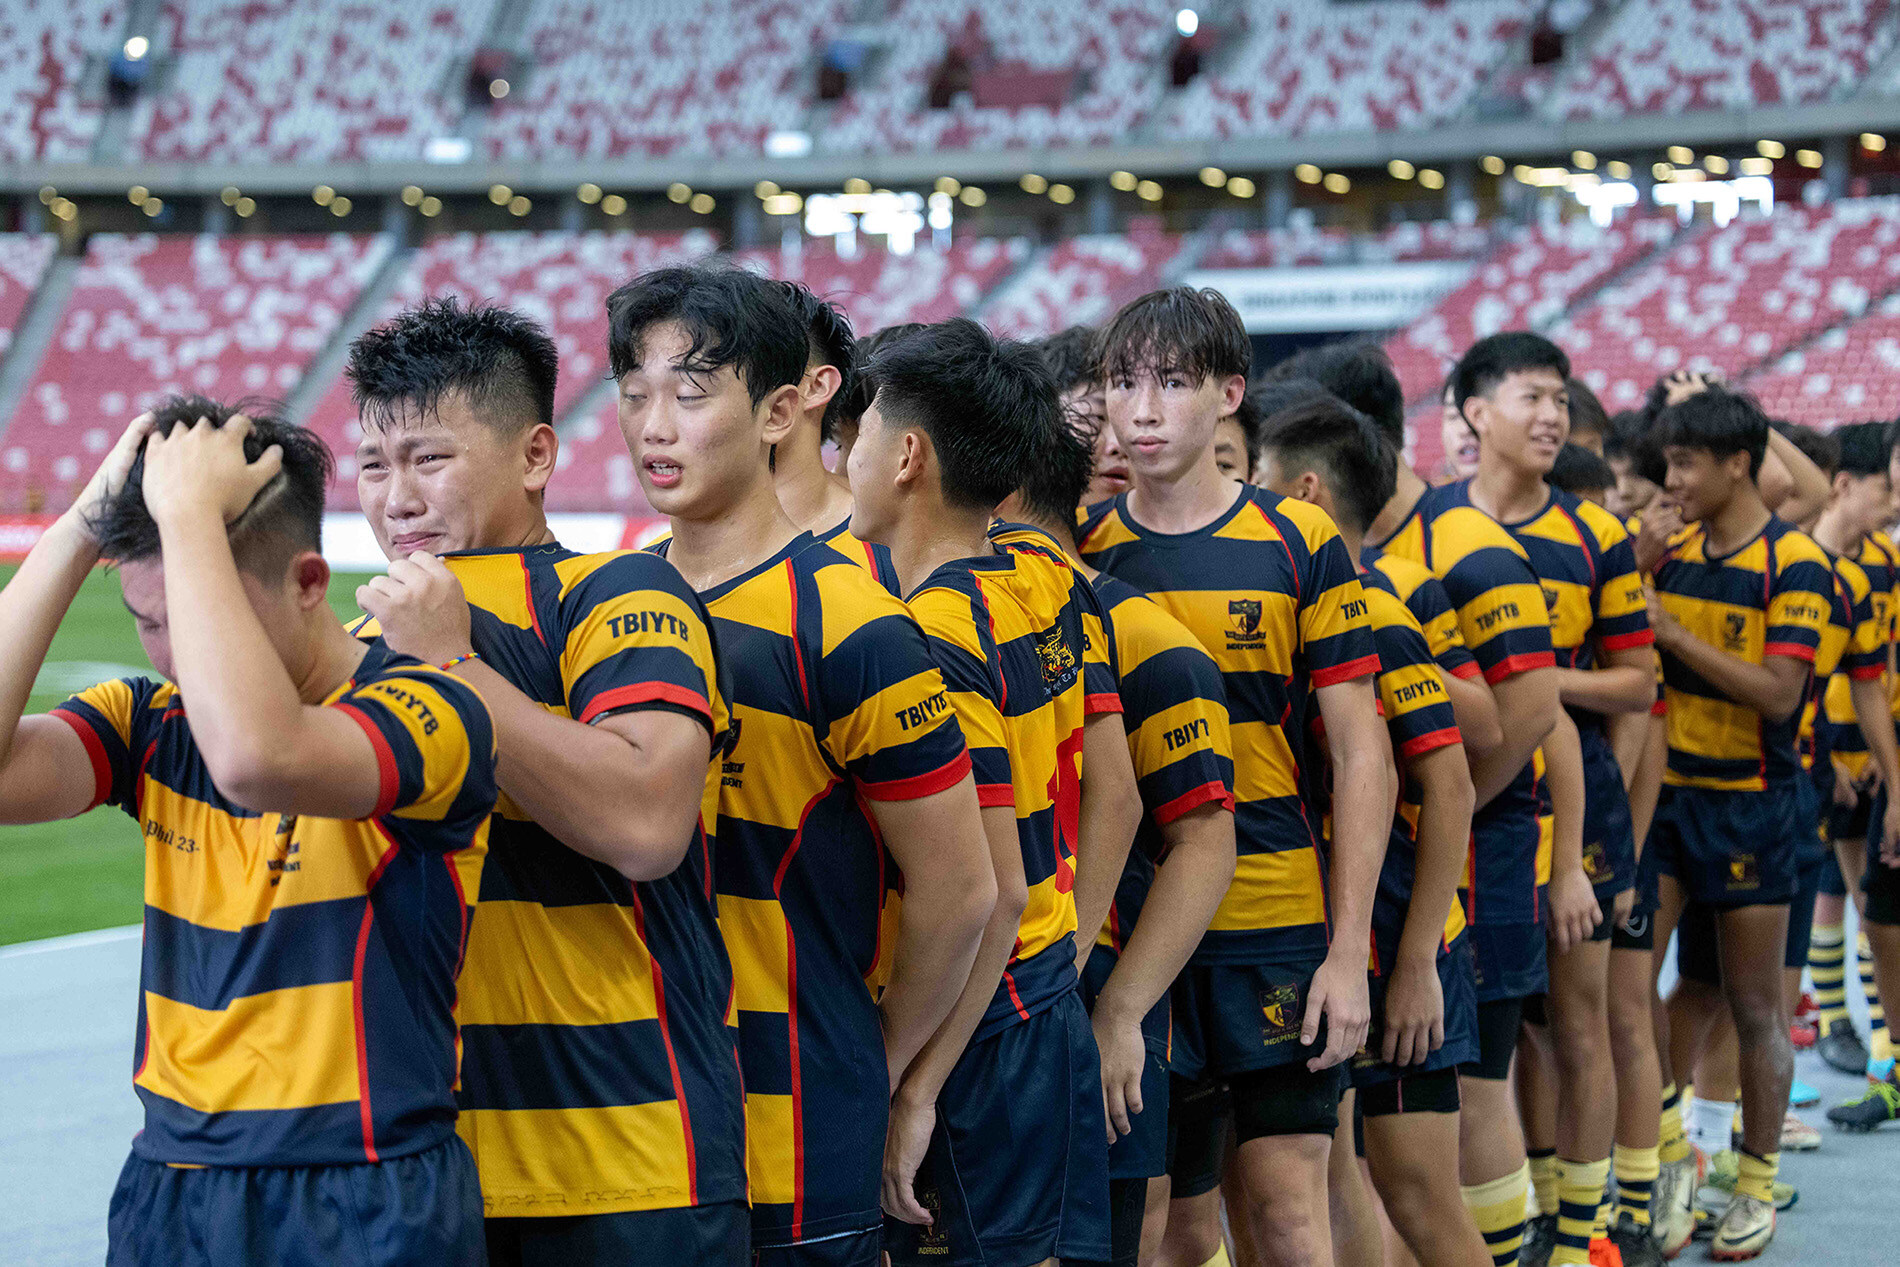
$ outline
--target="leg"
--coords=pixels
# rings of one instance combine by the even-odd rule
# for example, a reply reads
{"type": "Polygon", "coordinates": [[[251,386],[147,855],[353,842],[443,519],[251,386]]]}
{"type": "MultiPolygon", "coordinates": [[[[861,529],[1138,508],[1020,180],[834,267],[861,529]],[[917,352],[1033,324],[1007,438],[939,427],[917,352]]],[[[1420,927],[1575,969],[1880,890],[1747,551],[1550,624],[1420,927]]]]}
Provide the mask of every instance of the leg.
{"type": "Polygon", "coordinates": [[[1558,1140],[1558,1080],[1547,1015],[1538,1020],[1528,1016],[1520,1029],[1515,1066],[1515,1087],[1519,1116],[1523,1127],[1532,1183],[1540,1215],[1555,1217],[1558,1204],[1557,1144],[1558,1140]]]}
{"type": "Polygon", "coordinates": [[[1614,1168],[1619,1190],[1618,1213],[1630,1215],[1641,1227],[1649,1225],[1649,1197],[1656,1174],[1660,1129],[1658,1110],[1662,1097],[1662,1075],[1650,1019],[1649,954],[1644,950],[1613,949],[1610,958],[1610,1036],[1617,1091],[1614,1168]]]}
{"type": "Polygon", "coordinates": [[[1373,1197],[1364,1180],[1355,1143],[1354,1107],[1356,1094],[1348,1089],[1340,1104],[1339,1125],[1334,1135],[1328,1165],[1329,1222],[1337,1267],[1382,1267],[1383,1243],[1373,1197]]]}
{"type": "Polygon", "coordinates": [[[1550,959],[1551,989],[1549,996],[1552,1044],[1558,1069],[1559,1223],[1552,1264],[1587,1264],[1589,1244],[1607,1178],[1614,1133],[1615,1075],[1610,1062],[1608,1026],[1608,939],[1586,942],[1550,959]]]}
{"type": "Polygon", "coordinates": [[[1162,1247],[1169,1215],[1171,1183],[1169,1177],[1164,1175],[1148,1180],[1138,1260],[1142,1267],[1151,1267],[1161,1261],[1162,1247]]]}
{"type": "Polygon", "coordinates": [[[1242,1144],[1238,1154],[1243,1182],[1249,1198],[1249,1219],[1263,1267],[1296,1267],[1333,1261],[1329,1221],[1326,1211],[1328,1161],[1332,1138],[1327,1133],[1259,1136],[1242,1144]]]}
{"type": "Polygon", "coordinates": [[[1225,1249],[1220,1217],[1221,1205],[1220,1189],[1216,1187],[1195,1197],[1170,1199],[1156,1260],[1157,1267],[1201,1267],[1225,1249]]]}
{"type": "Polygon", "coordinates": [[[1261,1267],[1263,1260],[1257,1244],[1251,1201],[1241,1172],[1237,1145],[1230,1130],[1225,1145],[1225,1152],[1222,1164],[1221,1191],[1226,1236],[1231,1247],[1234,1267],[1261,1267]]]}
{"type": "Polygon", "coordinates": [[[1497,1267],[1515,1267],[1524,1238],[1526,1190],[1529,1184],[1529,1170],[1510,1081],[1511,1068],[1522,1011],[1522,1000],[1504,999],[1478,1004],[1479,1061],[1460,1068],[1459,1162],[1462,1197],[1497,1267]]]}
{"type": "Polygon", "coordinates": [[[1202,1079],[1171,1078],[1169,1094],[1170,1127],[1169,1174],[1166,1183],[1151,1184],[1151,1199],[1157,1186],[1167,1195],[1166,1214],[1156,1222],[1154,1233],[1157,1241],[1153,1261],[1159,1267],[1201,1267],[1225,1249],[1221,1223],[1220,1167],[1230,1125],[1230,1100],[1227,1086],[1210,1076],[1202,1079]]]}
{"type": "MultiPolygon", "coordinates": [[[[1367,1153],[1373,1181],[1395,1228],[1421,1267],[1488,1267],[1494,1258],[1471,1213],[1464,1209],[1460,1189],[1444,1160],[1458,1144],[1460,1113],[1455,1111],[1382,1112],[1365,1118],[1367,1153]]],[[[1434,1075],[1414,1075],[1418,1088],[1429,1086],[1434,1075]]],[[[1448,1098],[1457,1083],[1442,1079],[1448,1098]]]]}
{"type": "Polygon", "coordinates": [[[1725,991],[1737,1032],[1744,1121],[1744,1147],[1762,1159],[1778,1151],[1780,1124],[1785,1113],[1788,1086],[1792,1076],[1792,1052],[1780,995],[1779,971],[1786,938],[1787,907],[1781,904],[1732,908],[1723,912],[1719,923],[1725,991]]]}

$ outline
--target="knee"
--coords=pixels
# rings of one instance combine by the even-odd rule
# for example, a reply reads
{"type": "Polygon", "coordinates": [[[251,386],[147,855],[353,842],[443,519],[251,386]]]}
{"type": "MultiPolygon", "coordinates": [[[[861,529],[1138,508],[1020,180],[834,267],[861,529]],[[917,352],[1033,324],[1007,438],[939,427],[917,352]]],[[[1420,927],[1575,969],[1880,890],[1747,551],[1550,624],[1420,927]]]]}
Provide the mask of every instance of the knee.
{"type": "Polygon", "coordinates": [[[1758,1043],[1772,1039],[1778,1034],[1783,1042],[1787,1041],[1786,1023],[1781,1016],[1781,1002],[1778,993],[1748,989],[1735,991],[1731,998],[1731,1007],[1738,1038],[1745,1043],[1758,1043]]]}

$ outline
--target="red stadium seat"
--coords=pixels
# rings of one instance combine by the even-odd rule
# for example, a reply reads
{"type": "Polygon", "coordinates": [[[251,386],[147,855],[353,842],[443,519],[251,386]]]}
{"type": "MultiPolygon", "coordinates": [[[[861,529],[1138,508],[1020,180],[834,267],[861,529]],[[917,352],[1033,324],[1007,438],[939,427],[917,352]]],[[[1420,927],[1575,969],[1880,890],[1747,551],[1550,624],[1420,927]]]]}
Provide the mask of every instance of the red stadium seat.
{"type": "Polygon", "coordinates": [[[0,356],[10,347],[13,333],[34,291],[39,284],[56,249],[56,240],[52,235],[0,234],[0,356]]]}
{"type": "Polygon", "coordinates": [[[103,104],[96,93],[84,94],[80,91],[88,56],[112,52],[126,15],[126,0],[11,0],[0,7],[0,161],[76,162],[88,159],[103,116],[103,104]]]}
{"type": "Polygon", "coordinates": [[[979,314],[984,323],[1000,334],[1016,338],[1041,338],[1074,324],[1096,324],[1106,319],[1123,303],[1159,285],[1165,269],[1181,251],[1181,236],[1148,229],[1123,234],[1087,236],[1066,240],[1014,279],[979,314]]]}
{"type": "Polygon", "coordinates": [[[1827,428],[1846,422],[1874,419],[1889,421],[1900,416],[1900,292],[1878,302],[1866,315],[1848,325],[1825,332],[1808,345],[1785,354],[1766,369],[1744,380],[1742,385],[1757,396],[1771,417],[1827,428]]]}

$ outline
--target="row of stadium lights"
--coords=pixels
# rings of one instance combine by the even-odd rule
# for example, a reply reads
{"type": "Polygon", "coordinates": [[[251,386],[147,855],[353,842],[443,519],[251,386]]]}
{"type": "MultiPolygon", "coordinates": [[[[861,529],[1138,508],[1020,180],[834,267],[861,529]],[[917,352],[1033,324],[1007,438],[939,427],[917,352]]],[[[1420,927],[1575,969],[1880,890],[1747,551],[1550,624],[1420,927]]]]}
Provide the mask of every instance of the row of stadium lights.
{"type": "MultiPolygon", "coordinates": [[[[1705,154],[1697,167],[1697,156],[1689,146],[1676,145],[1668,147],[1665,158],[1650,165],[1651,177],[1660,182],[1696,182],[1711,178],[1728,178],[1732,172],[1745,177],[1772,175],[1775,163],[1789,155],[1786,146],[1779,141],[1763,139],[1756,143],[1756,155],[1734,161],[1718,154],[1705,154]]],[[[1520,163],[1508,169],[1519,183],[1539,187],[1575,186],[1607,179],[1626,181],[1633,175],[1630,163],[1615,159],[1600,165],[1596,155],[1579,149],[1571,154],[1571,167],[1536,167],[1520,163]]],[[[1793,160],[1803,168],[1816,171],[1823,166],[1824,158],[1819,150],[1805,148],[1795,151],[1793,160]]],[[[1870,154],[1885,151],[1887,138],[1877,133],[1863,133],[1859,138],[1861,148],[1870,154]]],[[[1494,176],[1503,176],[1507,169],[1505,159],[1490,154],[1481,160],[1482,169],[1494,176]]]]}

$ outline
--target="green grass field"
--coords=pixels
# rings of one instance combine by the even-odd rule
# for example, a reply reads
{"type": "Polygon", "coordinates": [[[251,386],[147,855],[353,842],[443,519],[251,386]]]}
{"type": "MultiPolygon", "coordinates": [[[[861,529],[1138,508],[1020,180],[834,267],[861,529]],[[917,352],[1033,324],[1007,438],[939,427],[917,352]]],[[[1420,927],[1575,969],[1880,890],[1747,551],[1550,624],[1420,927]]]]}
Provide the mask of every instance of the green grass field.
{"type": "MultiPolygon", "coordinates": [[[[120,810],[101,808],[76,819],[32,826],[0,826],[0,944],[139,922],[141,916],[143,859],[138,829],[120,810]]],[[[127,672],[150,673],[131,618],[122,605],[117,577],[102,571],[89,578],[56,636],[28,709],[34,713],[50,709],[75,690],[127,672]]],[[[340,573],[333,580],[330,599],[341,615],[355,615],[354,591],[364,577],[340,573]]],[[[13,567],[0,568],[0,585],[12,577],[13,567]]]]}

